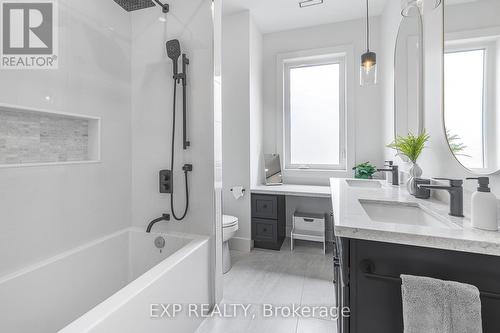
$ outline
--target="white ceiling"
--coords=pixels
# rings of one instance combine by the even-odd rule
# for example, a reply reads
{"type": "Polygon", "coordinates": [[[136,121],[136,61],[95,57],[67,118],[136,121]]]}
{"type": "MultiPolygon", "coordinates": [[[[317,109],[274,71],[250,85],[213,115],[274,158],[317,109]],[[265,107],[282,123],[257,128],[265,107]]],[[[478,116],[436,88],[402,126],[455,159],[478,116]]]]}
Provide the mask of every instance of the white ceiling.
{"type": "MultiPolygon", "coordinates": [[[[262,33],[266,33],[287,30],[336,22],[346,21],[361,18],[366,15],[366,0],[324,0],[324,4],[303,8],[299,8],[299,0],[223,0],[223,15],[229,15],[245,10],[250,10],[255,21],[262,33]]],[[[394,0],[370,0],[370,16],[376,16],[381,14],[387,1],[396,1],[394,0]]]]}

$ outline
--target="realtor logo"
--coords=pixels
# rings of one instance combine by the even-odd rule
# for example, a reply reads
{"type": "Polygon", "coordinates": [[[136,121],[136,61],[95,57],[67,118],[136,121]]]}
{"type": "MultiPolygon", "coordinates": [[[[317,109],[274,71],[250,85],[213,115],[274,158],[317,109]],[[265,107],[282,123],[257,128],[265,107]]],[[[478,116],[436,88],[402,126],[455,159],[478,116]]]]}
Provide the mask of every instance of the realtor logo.
{"type": "Polygon", "coordinates": [[[28,2],[5,0],[1,0],[2,36],[2,51],[1,68],[6,69],[53,69],[57,68],[57,10],[55,0],[43,0],[28,2]]]}

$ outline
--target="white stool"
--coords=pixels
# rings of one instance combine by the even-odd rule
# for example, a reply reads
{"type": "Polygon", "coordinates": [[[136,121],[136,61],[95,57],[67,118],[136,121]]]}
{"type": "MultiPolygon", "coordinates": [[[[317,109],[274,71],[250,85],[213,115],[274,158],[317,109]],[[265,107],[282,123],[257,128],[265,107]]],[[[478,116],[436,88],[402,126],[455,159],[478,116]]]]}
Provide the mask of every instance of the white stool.
{"type": "Polygon", "coordinates": [[[295,212],[293,216],[293,226],[291,234],[291,250],[294,251],[294,240],[296,239],[312,241],[317,242],[323,242],[323,248],[325,255],[326,253],[326,245],[325,220],[326,222],[325,214],[318,214],[295,212]]]}

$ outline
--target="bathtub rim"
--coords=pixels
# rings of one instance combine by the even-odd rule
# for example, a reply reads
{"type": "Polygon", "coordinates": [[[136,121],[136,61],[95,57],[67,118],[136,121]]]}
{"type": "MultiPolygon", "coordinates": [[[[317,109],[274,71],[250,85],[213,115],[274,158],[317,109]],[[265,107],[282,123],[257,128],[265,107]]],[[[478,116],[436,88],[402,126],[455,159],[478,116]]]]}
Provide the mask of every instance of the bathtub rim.
{"type": "MultiPolygon", "coordinates": [[[[106,235],[97,238],[53,256],[49,257],[6,274],[0,277],[0,285],[1,285],[21,276],[31,273],[37,270],[80,252],[109,240],[131,232],[145,233],[145,229],[138,227],[127,227],[106,235]]],[[[152,235],[165,236],[170,236],[192,240],[203,238],[207,236],[186,233],[178,232],[151,232],[152,235]]]]}
{"type": "MultiPolygon", "coordinates": [[[[187,233],[166,231],[168,232],[151,232],[151,235],[155,235],[167,237],[174,237],[187,240],[186,244],[169,256],[114,293],[110,295],[103,301],[58,331],[62,333],[78,332],[79,333],[88,331],[99,324],[109,316],[130,300],[152,284],[192,253],[196,251],[210,240],[209,236],[187,233]]],[[[0,277],[0,285],[7,283],[15,279],[31,273],[62,260],[66,259],[78,253],[101,244],[111,239],[132,233],[146,234],[145,228],[136,227],[127,227],[120,230],[98,238],[58,254],[22,268],[18,270],[0,277]]]]}
{"type": "MultiPolygon", "coordinates": [[[[191,240],[178,250],[128,284],[82,315],[57,332],[60,333],[79,333],[86,332],[94,328],[144,290],[154,283],[164,275],[170,271],[183,260],[191,254],[209,242],[210,237],[201,235],[192,234],[177,232],[152,232],[151,235],[168,236],[183,238],[191,240]]],[[[141,228],[135,227],[131,227],[114,234],[116,236],[128,232],[147,233],[141,228]]]]}

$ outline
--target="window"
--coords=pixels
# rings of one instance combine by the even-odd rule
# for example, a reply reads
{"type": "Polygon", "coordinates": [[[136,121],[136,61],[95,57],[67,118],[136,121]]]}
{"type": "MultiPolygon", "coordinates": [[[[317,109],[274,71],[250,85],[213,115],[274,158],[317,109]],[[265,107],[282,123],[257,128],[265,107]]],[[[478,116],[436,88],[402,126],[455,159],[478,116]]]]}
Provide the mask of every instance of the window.
{"type": "Polygon", "coordinates": [[[285,169],[308,169],[345,170],[346,166],[345,155],[345,64],[344,57],[334,56],[315,57],[286,60],[284,66],[284,93],[285,169]]]}
{"type": "Polygon", "coordinates": [[[464,148],[460,153],[456,155],[459,160],[470,168],[485,168],[485,160],[486,138],[484,134],[485,115],[485,71],[486,67],[485,63],[486,59],[485,49],[475,49],[471,50],[463,50],[448,52],[445,55],[445,120],[449,138],[454,136],[464,148]]]}

